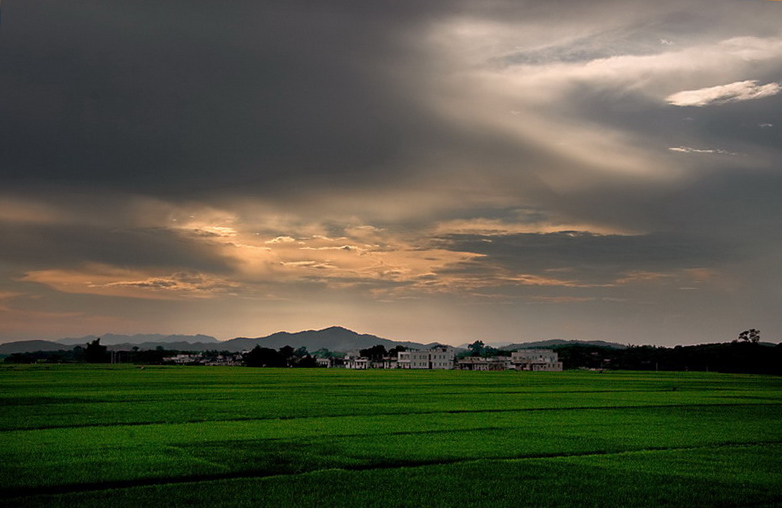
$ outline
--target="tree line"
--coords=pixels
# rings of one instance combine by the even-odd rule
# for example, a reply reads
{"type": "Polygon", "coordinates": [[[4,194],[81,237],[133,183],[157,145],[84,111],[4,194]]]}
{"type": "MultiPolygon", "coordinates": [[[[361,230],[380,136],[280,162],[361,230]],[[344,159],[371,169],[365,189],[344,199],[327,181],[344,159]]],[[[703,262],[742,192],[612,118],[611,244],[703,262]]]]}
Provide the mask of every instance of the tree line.
{"type": "MultiPolygon", "coordinates": [[[[584,368],[609,370],[710,371],[730,373],[745,373],[782,375],[782,344],[774,345],[760,342],[760,332],[754,328],[741,333],[733,342],[686,346],[665,347],[661,346],[629,346],[623,349],[583,344],[568,344],[554,346],[550,348],[557,352],[566,369],[584,368]]],[[[257,346],[243,355],[243,364],[252,367],[317,367],[317,359],[338,356],[342,354],[322,349],[310,354],[306,347],[295,348],[283,345],[279,350],[257,346]]],[[[83,346],[76,346],[70,350],[23,353],[14,353],[5,358],[5,363],[108,363],[112,361],[111,352],[97,339],[83,346]]],[[[115,352],[114,360],[123,363],[158,365],[166,363],[166,359],[183,352],[159,347],[153,350],[140,350],[135,346],[131,351],[115,352]]],[[[510,352],[487,346],[481,341],[475,341],[457,356],[510,356],[510,352]]],[[[388,350],[381,344],[360,350],[359,354],[373,361],[381,361],[385,357],[395,357],[407,348],[398,346],[388,350]]],[[[206,359],[230,352],[223,351],[209,351],[201,353],[206,359]]]]}
{"type": "MultiPolygon", "coordinates": [[[[100,344],[100,337],[83,346],[77,345],[68,350],[27,352],[8,355],[4,360],[7,363],[27,364],[34,363],[111,363],[113,358],[115,362],[122,363],[147,364],[151,365],[164,363],[166,358],[179,354],[180,350],[170,350],[160,346],[154,349],[141,349],[134,347],[128,351],[109,351],[107,346],[100,344]]],[[[227,352],[215,351],[202,352],[203,354],[216,356],[227,352]]]]}
{"type": "Polygon", "coordinates": [[[259,346],[255,346],[252,350],[243,355],[243,364],[249,367],[295,367],[310,368],[318,366],[316,358],[309,354],[306,347],[301,347],[297,349],[287,345],[276,350],[259,346]]]}
{"type": "Polygon", "coordinates": [[[696,371],[709,371],[729,373],[767,374],[782,375],[782,344],[774,345],[755,342],[732,342],[728,343],[668,347],[654,346],[630,346],[625,349],[583,345],[562,345],[553,348],[566,368],[582,368],[624,370],[696,371]]]}
{"type": "MultiPolygon", "coordinates": [[[[24,364],[39,363],[124,363],[154,365],[164,365],[172,362],[168,359],[180,354],[193,354],[193,352],[166,349],[161,346],[146,351],[134,346],[130,351],[109,351],[107,346],[100,344],[100,337],[82,346],[75,346],[69,350],[16,353],[7,356],[4,361],[8,363],[24,364]]],[[[250,351],[242,355],[243,364],[252,367],[318,367],[316,357],[339,356],[323,348],[310,355],[306,347],[294,348],[286,345],[278,350],[257,346],[250,351]]],[[[227,351],[210,350],[196,353],[207,362],[220,356],[233,356],[234,354],[227,351]]]]}

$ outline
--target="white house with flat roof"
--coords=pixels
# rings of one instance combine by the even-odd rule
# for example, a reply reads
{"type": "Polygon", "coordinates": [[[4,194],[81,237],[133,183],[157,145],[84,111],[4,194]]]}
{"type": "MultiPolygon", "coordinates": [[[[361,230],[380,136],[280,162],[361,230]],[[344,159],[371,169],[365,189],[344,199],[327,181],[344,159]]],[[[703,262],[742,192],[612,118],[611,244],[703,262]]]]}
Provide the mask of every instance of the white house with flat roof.
{"type": "Polygon", "coordinates": [[[563,365],[558,359],[558,355],[554,350],[540,349],[527,349],[512,352],[510,362],[513,367],[518,370],[545,371],[563,371],[563,365]]]}

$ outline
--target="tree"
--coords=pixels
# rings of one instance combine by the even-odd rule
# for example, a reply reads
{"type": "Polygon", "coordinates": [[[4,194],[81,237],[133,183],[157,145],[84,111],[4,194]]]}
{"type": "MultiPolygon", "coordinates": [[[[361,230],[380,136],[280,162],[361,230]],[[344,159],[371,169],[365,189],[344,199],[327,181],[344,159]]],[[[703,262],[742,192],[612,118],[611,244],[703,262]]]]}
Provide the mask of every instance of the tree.
{"type": "Polygon", "coordinates": [[[88,343],[84,351],[84,360],[88,363],[104,363],[108,362],[107,346],[102,346],[100,343],[100,338],[97,338],[93,341],[88,343]]]}
{"type": "Polygon", "coordinates": [[[361,357],[366,357],[373,361],[378,361],[382,360],[387,353],[385,347],[382,345],[378,345],[365,349],[361,349],[359,353],[361,357]]]}
{"type": "Polygon", "coordinates": [[[760,331],[753,328],[740,333],[738,339],[745,342],[752,343],[758,343],[760,340],[760,331]]]}
{"type": "Polygon", "coordinates": [[[293,366],[301,368],[313,368],[318,367],[317,361],[313,356],[307,355],[301,358],[300,358],[298,362],[293,366]]]}
{"type": "Polygon", "coordinates": [[[286,367],[286,360],[279,352],[269,348],[263,348],[259,346],[255,346],[252,350],[242,356],[245,364],[250,367],[286,367]]]}
{"type": "Polygon", "coordinates": [[[326,348],[321,348],[316,351],[312,354],[317,358],[329,358],[337,356],[342,356],[339,354],[337,354],[331,351],[326,348]]]}
{"type": "Polygon", "coordinates": [[[388,356],[396,358],[397,356],[398,358],[398,353],[402,352],[407,351],[407,348],[403,346],[399,345],[398,345],[388,351],[388,356]]]}
{"type": "Polygon", "coordinates": [[[468,349],[470,352],[471,356],[478,357],[482,356],[485,350],[485,345],[483,341],[478,340],[468,345],[468,349]]]}
{"type": "Polygon", "coordinates": [[[286,360],[294,356],[295,351],[294,348],[289,345],[288,345],[281,347],[279,350],[280,355],[286,360]]]}

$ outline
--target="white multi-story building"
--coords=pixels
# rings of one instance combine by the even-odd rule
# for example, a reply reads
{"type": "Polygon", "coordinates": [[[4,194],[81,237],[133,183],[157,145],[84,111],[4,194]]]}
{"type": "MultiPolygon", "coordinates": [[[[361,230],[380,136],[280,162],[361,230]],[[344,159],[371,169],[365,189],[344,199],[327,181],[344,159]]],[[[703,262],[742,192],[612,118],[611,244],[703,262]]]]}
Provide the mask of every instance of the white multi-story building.
{"type": "Polygon", "coordinates": [[[430,355],[429,351],[412,351],[409,353],[410,363],[410,369],[431,369],[430,360],[430,355]]]}
{"type": "Polygon", "coordinates": [[[453,369],[455,366],[455,349],[449,346],[438,346],[429,350],[431,367],[433,369],[453,369]]]}
{"type": "Polygon", "coordinates": [[[510,362],[513,367],[519,370],[544,371],[563,371],[563,365],[558,359],[558,354],[552,350],[540,349],[528,349],[512,352],[510,362]]]}
{"type": "Polygon", "coordinates": [[[397,364],[399,368],[418,369],[454,369],[455,352],[453,348],[448,346],[438,346],[428,350],[418,350],[399,352],[398,357],[397,364]]]}

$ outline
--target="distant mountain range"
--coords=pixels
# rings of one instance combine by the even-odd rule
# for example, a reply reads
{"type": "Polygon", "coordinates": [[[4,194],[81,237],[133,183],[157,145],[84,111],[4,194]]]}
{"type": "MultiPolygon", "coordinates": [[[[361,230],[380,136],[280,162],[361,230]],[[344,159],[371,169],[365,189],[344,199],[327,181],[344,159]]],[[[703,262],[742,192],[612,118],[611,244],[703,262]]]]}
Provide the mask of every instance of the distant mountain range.
{"type": "MultiPolygon", "coordinates": [[[[410,348],[424,348],[436,345],[436,343],[424,344],[414,342],[396,341],[367,334],[362,334],[340,327],[335,326],[321,330],[311,330],[294,333],[278,332],[265,337],[251,338],[237,338],[225,341],[220,341],[213,337],[202,335],[125,335],[107,334],[100,336],[101,344],[108,346],[110,350],[128,350],[134,347],[141,349],[153,349],[160,347],[167,349],[186,351],[196,351],[215,350],[239,352],[251,349],[257,345],[273,349],[278,349],[286,345],[295,348],[305,347],[310,351],[324,349],[343,352],[368,348],[380,344],[389,349],[399,345],[410,348]]],[[[68,350],[77,345],[82,346],[100,337],[92,335],[79,338],[65,338],[54,341],[38,340],[19,341],[0,344],[0,354],[9,354],[26,352],[68,350]]]]}
{"type": "Polygon", "coordinates": [[[159,346],[168,349],[196,351],[203,351],[211,349],[219,349],[221,342],[214,337],[203,335],[164,335],[160,334],[130,335],[105,334],[99,337],[94,335],[77,338],[64,338],[53,341],[45,340],[31,340],[8,342],[0,345],[0,354],[24,353],[28,352],[69,350],[76,346],[84,346],[100,337],[102,345],[106,345],[111,350],[129,350],[135,347],[142,349],[154,349],[159,346]]]}
{"type": "Polygon", "coordinates": [[[173,335],[151,334],[121,335],[108,333],[100,336],[90,335],[79,338],[67,338],[57,339],[55,342],[62,344],[73,345],[84,345],[100,337],[102,345],[108,345],[158,343],[186,342],[197,343],[219,343],[220,341],[214,337],[200,334],[196,335],[173,335]]]}
{"type": "MultiPolygon", "coordinates": [[[[318,330],[310,330],[293,333],[285,332],[278,332],[268,336],[253,338],[236,338],[224,341],[205,335],[163,335],[159,334],[131,335],[105,334],[100,336],[101,344],[108,346],[110,350],[129,350],[135,347],[142,349],[153,349],[160,347],[171,350],[188,351],[198,351],[215,350],[237,352],[249,350],[257,346],[278,349],[284,346],[290,346],[294,348],[306,347],[311,353],[324,348],[331,351],[344,352],[369,348],[376,345],[382,345],[389,349],[398,346],[416,349],[432,347],[438,343],[423,344],[414,342],[396,341],[367,334],[363,334],[338,326],[318,330]]],[[[100,337],[94,335],[77,338],[62,338],[55,341],[37,340],[18,341],[0,344],[0,354],[8,354],[41,351],[68,350],[77,345],[82,346],[100,337]]],[[[605,347],[615,349],[626,349],[625,345],[601,341],[554,340],[548,340],[504,345],[498,349],[507,350],[534,348],[551,348],[557,346],[576,344],[605,347]]],[[[464,344],[459,348],[466,348],[468,344],[464,344]]]]}

